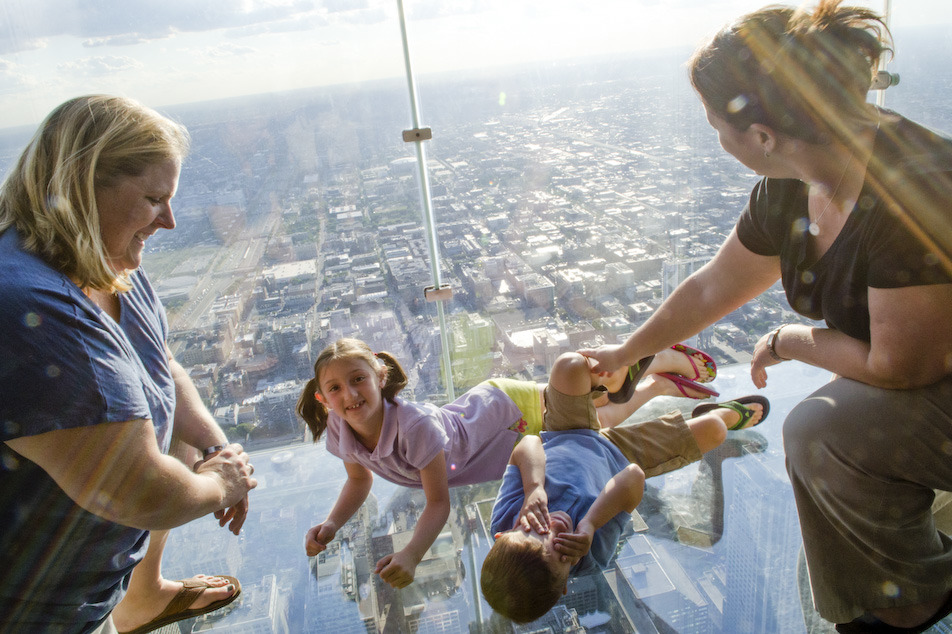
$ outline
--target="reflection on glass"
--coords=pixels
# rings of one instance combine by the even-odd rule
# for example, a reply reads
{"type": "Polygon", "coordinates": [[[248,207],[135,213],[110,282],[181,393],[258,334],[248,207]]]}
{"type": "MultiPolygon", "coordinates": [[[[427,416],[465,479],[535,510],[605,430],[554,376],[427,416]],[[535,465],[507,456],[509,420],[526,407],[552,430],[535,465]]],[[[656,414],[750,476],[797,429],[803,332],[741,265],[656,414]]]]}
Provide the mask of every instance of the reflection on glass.
{"type": "MultiPolygon", "coordinates": [[[[26,123],[47,105],[88,90],[123,90],[154,105],[167,102],[174,88],[187,86],[178,101],[199,103],[165,108],[189,127],[195,141],[174,202],[179,228],[153,238],[144,264],[169,310],[173,348],[230,435],[253,449],[261,483],[252,496],[252,514],[238,539],[207,518],[172,532],[165,576],[180,579],[199,572],[240,576],[244,598],[230,607],[189,624],[197,632],[510,631],[484,604],[477,589],[478,571],[490,543],[487,528],[495,484],[454,489],[451,517],[410,589],[395,592],[371,573],[374,561],[400,544],[422,505],[419,495],[376,480],[371,498],[321,557],[307,560],[302,544],[305,531],[328,514],[345,477],[340,461],[306,443],[293,407],[317,351],[336,337],[355,335],[407,362],[411,399],[440,401],[445,393],[434,310],[421,293],[430,282],[412,152],[399,136],[410,120],[404,83],[390,80],[226,99],[279,86],[277,75],[334,76],[341,82],[365,79],[366,65],[399,70],[396,23],[389,9],[369,2],[361,11],[338,7],[294,25],[323,47],[289,50],[261,39],[254,44],[279,55],[246,56],[243,70],[206,76],[169,72],[156,93],[120,74],[105,82],[86,71],[113,63],[134,66],[137,82],[166,67],[123,46],[122,59],[96,54],[101,41],[36,51],[52,60],[36,77],[63,72],[74,76],[67,95],[40,95],[26,79],[37,60],[27,50],[0,60],[9,90],[0,95],[11,123],[26,123]],[[375,42],[369,50],[346,42],[348,25],[359,21],[375,42]],[[334,24],[334,39],[315,36],[319,16],[334,24]]],[[[650,315],[665,292],[713,255],[745,201],[754,178],[719,148],[680,67],[689,52],[613,53],[608,59],[553,62],[519,30],[572,27],[574,36],[553,38],[561,50],[588,32],[586,55],[606,27],[665,39],[683,24],[654,14],[612,19],[594,15],[571,20],[506,1],[504,15],[480,32],[453,15],[455,29],[429,28],[441,16],[410,6],[410,37],[436,33],[440,41],[417,48],[423,73],[467,47],[512,61],[547,60],[530,66],[476,74],[420,75],[420,94],[425,123],[435,130],[428,149],[441,255],[452,287],[453,375],[459,392],[492,375],[543,380],[557,355],[589,341],[620,339],[650,315]]],[[[543,621],[555,631],[724,632],[805,630],[795,570],[799,536],[783,465],[779,428],[786,408],[827,378],[793,364],[778,371],[769,390],[774,420],[689,469],[648,481],[647,493],[609,571],[572,580],[567,597],[543,621]]],[[[952,130],[945,33],[898,28],[900,85],[889,89],[887,105],[938,129],[952,130]]],[[[721,393],[751,392],[743,364],[752,339],[779,322],[794,321],[780,290],[774,289],[701,335],[700,345],[717,353],[721,393]]],[[[160,37],[141,44],[155,54],[161,46],[180,68],[196,66],[229,43],[222,27],[204,40],[189,27],[172,48],[160,37]]],[[[5,172],[32,130],[0,130],[0,171],[5,172]]],[[[29,45],[47,34],[13,27],[12,36],[29,45]]],[[[704,32],[734,15],[705,19],[704,32]]],[[[242,17],[249,32],[258,13],[242,17]]],[[[947,7],[932,17],[948,22],[947,7]]]]}
{"type": "MultiPolygon", "coordinates": [[[[791,364],[778,373],[778,387],[766,390],[772,404],[771,419],[756,429],[731,433],[727,441],[695,465],[647,481],[646,493],[607,570],[569,580],[568,593],[543,619],[525,626],[515,626],[494,614],[484,602],[478,588],[479,571],[490,546],[489,519],[499,482],[451,489],[452,510],[444,531],[417,570],[417,581],[405,590],[394,590],[371,572],[378,558],[400,548],[425,501],[422,492],[398,487],[377,478],[370,498],[320,557],[306,558],[303,547],[304,532],[329,512],[346,476],[340,461],[327,454],[321,445],[305,444],[254,452],[253,457],[260,480],[250,518],[239,540],[220,530],[214,520],[205,519],[172,532],[165,574],[176,578],[197,567],[239,575],[247,595],[232,608],[196,620],[195,631],[245,631],[254,624],[272,632],[365,631],[426,632],[530,632],[546,626],[559,633],[577,626],[596,632],[652,632],[823,631],[805,629],[797,582],[798,533],[795,511],[783,467],[779,423],[787,409],[828,377],[808,367],[791,364]]],[[[718,385],[731,393],[749,388],[744,366],[721,366],[718,385]]],[[[689,409],[694,401],[661,397],[654,405],[658,410],[689,409]]],[[[654,416],[653,412],[642,410],[638,418],[654,416]]]]}

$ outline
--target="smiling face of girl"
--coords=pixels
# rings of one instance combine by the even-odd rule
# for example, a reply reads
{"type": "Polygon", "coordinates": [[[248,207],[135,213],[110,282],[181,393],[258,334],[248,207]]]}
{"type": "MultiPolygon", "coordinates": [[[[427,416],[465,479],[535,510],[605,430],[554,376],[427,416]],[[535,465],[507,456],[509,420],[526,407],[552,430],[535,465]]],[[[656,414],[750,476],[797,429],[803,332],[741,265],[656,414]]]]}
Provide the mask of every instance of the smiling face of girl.
{"type": "Polygon", "coordinates": [[[321,370],[318,378],[319,394],[320,398],[327,408],[343,418],[356,433],[364,445],[372,450],[379,438],[383,420],[383,397],[381,391],[385,378],[362,358],[339,358],[326,363],[321,370]]]}

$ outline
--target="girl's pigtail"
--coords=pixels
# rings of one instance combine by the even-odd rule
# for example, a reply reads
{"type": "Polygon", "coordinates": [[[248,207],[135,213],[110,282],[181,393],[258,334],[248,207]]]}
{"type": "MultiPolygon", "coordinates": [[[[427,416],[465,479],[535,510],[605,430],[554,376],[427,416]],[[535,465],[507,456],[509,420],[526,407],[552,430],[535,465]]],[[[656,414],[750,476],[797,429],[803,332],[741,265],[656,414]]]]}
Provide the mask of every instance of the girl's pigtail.
{"type": "Polygon", "coordinates": [[[312,434],[314,442],[318,441],[326,428],[328,416],[328,411],[324,404],[317,400],[316,394],[318,390],[318,382],[316,378],[313,378],[308,381],[299,398],[296,406],[296,410],[299,416],[304,420],[312,434]]]}
{"type": "Polygon", "coordinates": [[[384,386],[382,389],[382,394],[387,400],[392,402],[399,392],[407,386],[408,380],[406,373],[397,359],[387,352],[379,352],[374,355],[385,365],[387,372],[384,386]]]}

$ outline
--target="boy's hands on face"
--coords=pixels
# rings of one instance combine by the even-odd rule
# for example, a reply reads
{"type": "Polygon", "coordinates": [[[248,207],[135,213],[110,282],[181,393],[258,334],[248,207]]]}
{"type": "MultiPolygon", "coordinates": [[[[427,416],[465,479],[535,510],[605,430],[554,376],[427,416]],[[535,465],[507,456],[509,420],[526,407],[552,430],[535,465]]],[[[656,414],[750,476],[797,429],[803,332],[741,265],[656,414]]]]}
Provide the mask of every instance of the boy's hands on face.
{"type": "Polygon", "coordinates": [[[411,555],[402,550],[401,551],[387,555],[382,558],[378,561],[374,572],[380,576],[382,580],[398,590],[411,584],[414,579],[415,570],[419,562],[411,555]]]}
{"type": "Polygon", "coordinates": [[[573,566],[584,556],[589,552],[592,543],[595,530],[593,525],[584,519],[578,524],[574,533],[559,533],[554,540],[555,548],[562,556],[562,561],[570,560],[573,566]]]}
{"type": "Polygon", "coordinates": [[[549,516],[547,505],[547,496],[543,487],[539,486],[525,496],[525,500],[520,510],[517,522],[522,529],[527,532],[534,530],[538,533],[543,534],[548,532],[549,516]]]}

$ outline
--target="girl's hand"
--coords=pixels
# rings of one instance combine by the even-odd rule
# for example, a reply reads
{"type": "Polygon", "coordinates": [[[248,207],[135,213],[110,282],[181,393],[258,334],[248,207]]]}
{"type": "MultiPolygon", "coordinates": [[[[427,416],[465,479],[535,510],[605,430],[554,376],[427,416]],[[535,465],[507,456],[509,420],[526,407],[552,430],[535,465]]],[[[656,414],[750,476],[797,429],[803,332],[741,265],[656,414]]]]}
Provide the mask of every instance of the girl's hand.
{"type": "Polygon", "coordinates": [[[398,590],[411,584],[414,579],[415,570],[420,560],[414,560],[413,556],[408,554],[404,551],[400,551],[385,556],[377,562],[374,573],[380,576],[382,580],[398,590]]]}
{"type": "Polygon", "coordinates": [[[326,520],[325,522],[313,527],[307,532],[305,540],[305,548],[307,556],[315,556],[326,549],[328,543],[333,540],[336,535],[337,527],[326,520]]]}
{"type": "Polygon", "coordinates": [[[549,516],[547,506],[547,496],[543,487],[539,486],[526,495],[524,503],[519,511],[518,522],[525,532],[529,532],[534,529],[537,533],[541,534],[548,533],[549,516]]]}
{"type": "Polygon", "coordinates": [[[594,529],[590,523],[582,521],[576,528],[576,532],[572,533],[559,533],[554,540],[555,548],[562,555],[561,561],[570,561],[573,566],[584,556],[589,552],[593,539],[594,533],[594,529]]]}

